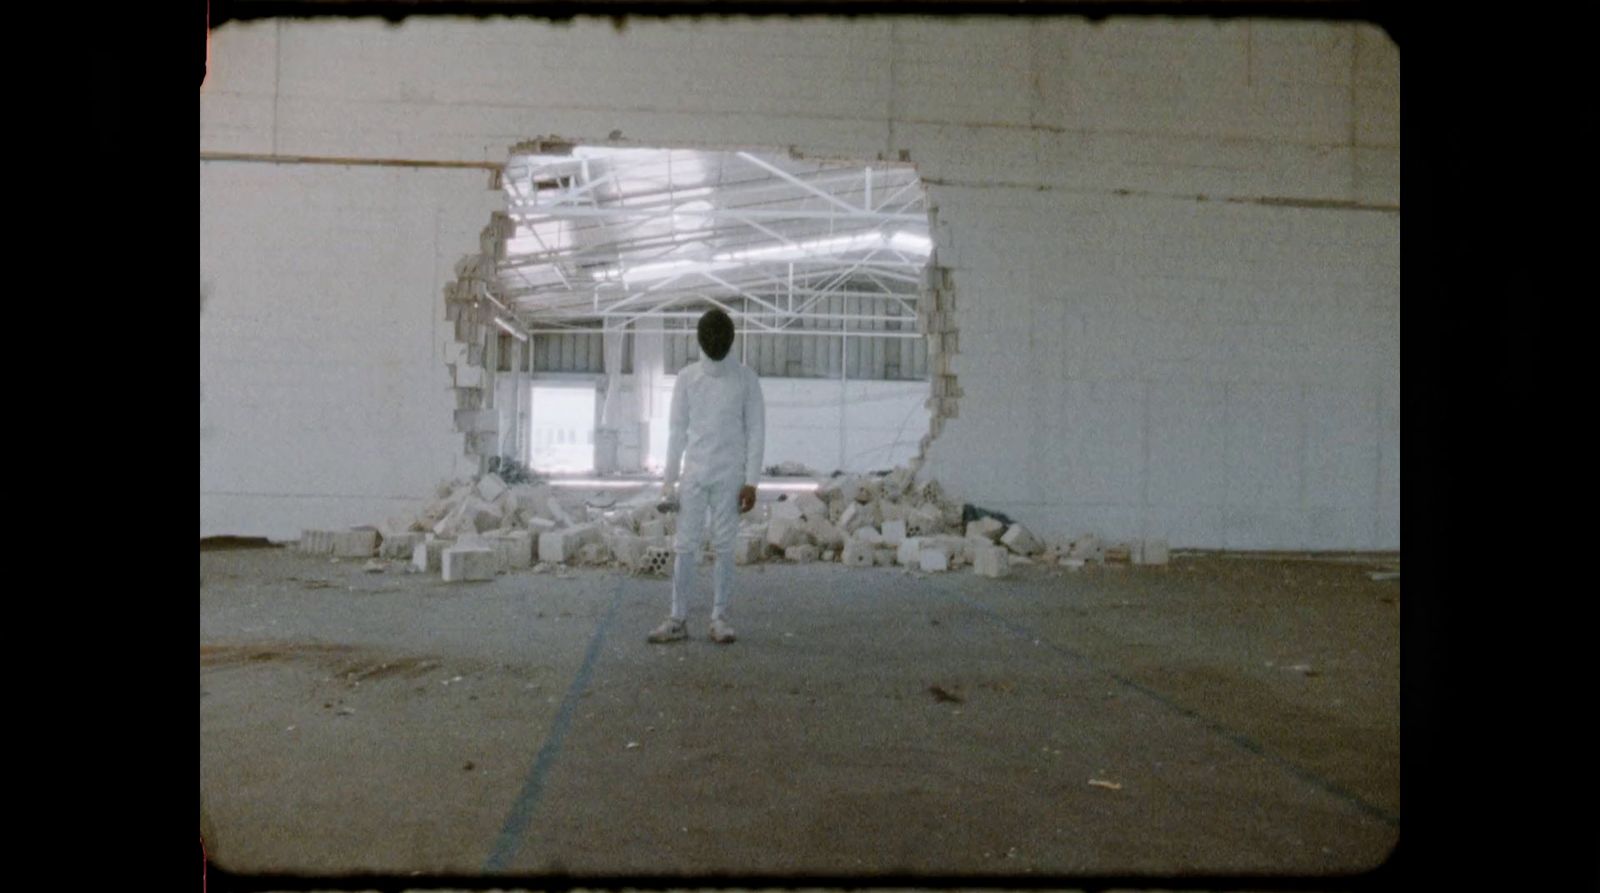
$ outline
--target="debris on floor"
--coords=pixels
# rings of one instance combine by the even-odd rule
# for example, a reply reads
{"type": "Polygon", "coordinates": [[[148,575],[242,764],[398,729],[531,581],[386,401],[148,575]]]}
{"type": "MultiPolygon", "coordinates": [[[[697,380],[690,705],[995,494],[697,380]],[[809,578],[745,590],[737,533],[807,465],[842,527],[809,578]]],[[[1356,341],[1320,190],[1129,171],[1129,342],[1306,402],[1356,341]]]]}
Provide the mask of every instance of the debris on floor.
{"type": "Polygon", "coordinates": [[[963,703],[964,699],[960,696],[949,691],[936,684],[929,686],[927,690],[934,698],[936,702],[945,703],[963,703]]]}
{"type": "Polygon", "coordinates": [[[1110,790],[1121,790],[1123,786],[1119,783],[1100,779],[1090,779],[1088,782],[1089,785],[1103,788],[1110,790]]]}
{"type": "MultiPolygon", "coordinates": [[[[661,508],[658,489],[644,484],[635,495],[585,494],[553,486],[507,459],[480,476],[442,482],[415,517],[393,516],[376,525],[337,530],[304,530],[297,546],[301,553],[366,560],[365,570],[379,572],[383,560],[408,561],[407,572],[438,574],[447,582],[489,580],[500,574],[528,571],[541,574],[578,566],[619,568],[636,574],[669,574],[677,518],[674,504],[661,508]]],[[[914,576],[972,568],[972,574],[998,579],[1010,575],[1017,566],[1033,564],[1069,569],[1166,564],[1171,552],[1164,538],[1105,543],[1093,533],[1063,539],[1043,538],[1005,514],[958,500],[933,478],[918,482],[912,468],[901,467],[885,472],[822,475],[796,462],[768,468],[768,473],[812,478],[817,488],[763,503],[740,519],[735,564],[837,562],[853,568],[897,566],[914,576]]]]}

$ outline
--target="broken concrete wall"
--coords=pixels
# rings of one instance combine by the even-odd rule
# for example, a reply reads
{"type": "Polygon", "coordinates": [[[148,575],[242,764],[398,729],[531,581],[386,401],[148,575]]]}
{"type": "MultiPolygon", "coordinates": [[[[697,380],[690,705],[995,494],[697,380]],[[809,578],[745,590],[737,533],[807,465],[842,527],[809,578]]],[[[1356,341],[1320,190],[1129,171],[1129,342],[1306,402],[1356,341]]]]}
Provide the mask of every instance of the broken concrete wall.
{"type": "MultiPolygon", "coordinates": [[[[1175,548],[1398,548],[1398,49],[1377,28],[1357,23],[1231,19],[813,19],[751,23],[636,21],[622,31],[605,22],[291,21],[225,25],[212,36],[210,75],[201,96],[202,151],[452,163],[501,162],[510,143],[537,136],[641,146],[791,146],[804,155],[915,161],[927,185],[938,264],[950,269],[954,304],[933,307],[929,325],[951,338],[939,430],[925,468],[972,501],[1007,512],[1044,538],[1096,530],[1114,539],[1165,537],[1175,548]],[[583,93],[581,107],[540,97],[583,93]],[[683,92],[682,82],[716,83],[718,90],[683,92]]],[[[202,159],[202,278],[216,284],[218,316],[202,320],[202,386],[226,397],[202,400],[202,532],[294,536],[304,524],[335,526],[384,517],[383,495],[421,491],[461,450],[434,383],[443,370],[438,297],[491,218],[481,171],[253,164],[202,159]],[[295,343],[311,332],[314,348],[286,363],[240,342],[295,343]],[[404,197],[409,183],[451,184],[449,194],[404,197]],[[357,373],[340,378],[312,357],[331,357],[357,373]]]]}

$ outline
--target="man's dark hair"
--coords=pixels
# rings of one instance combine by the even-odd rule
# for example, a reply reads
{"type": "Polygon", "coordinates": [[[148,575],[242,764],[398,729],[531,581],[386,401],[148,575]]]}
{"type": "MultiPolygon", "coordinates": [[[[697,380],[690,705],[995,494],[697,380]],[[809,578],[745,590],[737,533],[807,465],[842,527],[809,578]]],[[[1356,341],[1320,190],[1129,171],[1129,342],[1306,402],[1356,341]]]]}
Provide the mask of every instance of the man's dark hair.
{"type": "Polygon", "coordinates": [[[712,360],[722,360],[728,354],[735,336],[735,330],[731,318],[723,310],[714,308],[708,311],[699,319],[697,330],[698,341],[702,352],[712,360]]]}

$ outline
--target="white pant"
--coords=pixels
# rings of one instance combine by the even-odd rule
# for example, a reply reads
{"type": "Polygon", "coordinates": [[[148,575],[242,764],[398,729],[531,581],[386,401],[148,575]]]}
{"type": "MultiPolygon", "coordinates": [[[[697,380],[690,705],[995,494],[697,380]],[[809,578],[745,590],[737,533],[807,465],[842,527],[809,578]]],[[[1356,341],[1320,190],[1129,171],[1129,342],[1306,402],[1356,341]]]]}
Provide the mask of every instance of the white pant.
{"type": "Polygon", "coordinates": [[[679,509],[674,547],[675,557],[672,596],[671,619],[682,621],[687,618],[687,606],[694,593],[696,566],[701,547],[705,540],[707,519],[709,515],[711,541],[715,558],[713,580],[714,593],[712,619],[725,619],[732,580],[733,554],[738,528],[738,496],[740,485],[738,481],[715,481],[711,482],[682,482],[679,487],[679,509]]]}

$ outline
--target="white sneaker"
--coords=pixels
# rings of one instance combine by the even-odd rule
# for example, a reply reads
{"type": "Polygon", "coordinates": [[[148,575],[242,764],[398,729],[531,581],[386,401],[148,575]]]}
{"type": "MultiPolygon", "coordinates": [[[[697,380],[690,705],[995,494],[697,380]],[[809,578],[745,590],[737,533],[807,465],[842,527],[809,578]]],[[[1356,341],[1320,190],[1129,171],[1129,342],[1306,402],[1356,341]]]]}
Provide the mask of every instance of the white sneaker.
{"type": "Polygon", "coordinates": [[[674,620],[669,618],[649,634],[648,642],[658,644],[684,640],[688,638],[686,623],[681,620],[674,620]]]}
{"type": "Polygon", "coordinates": [[[720,619],[715,619],[711,621],[709,632],[712,641],[719,644],[726,644],[734,642],[736,638],[734,631],[726,622],[720,619]]]}

